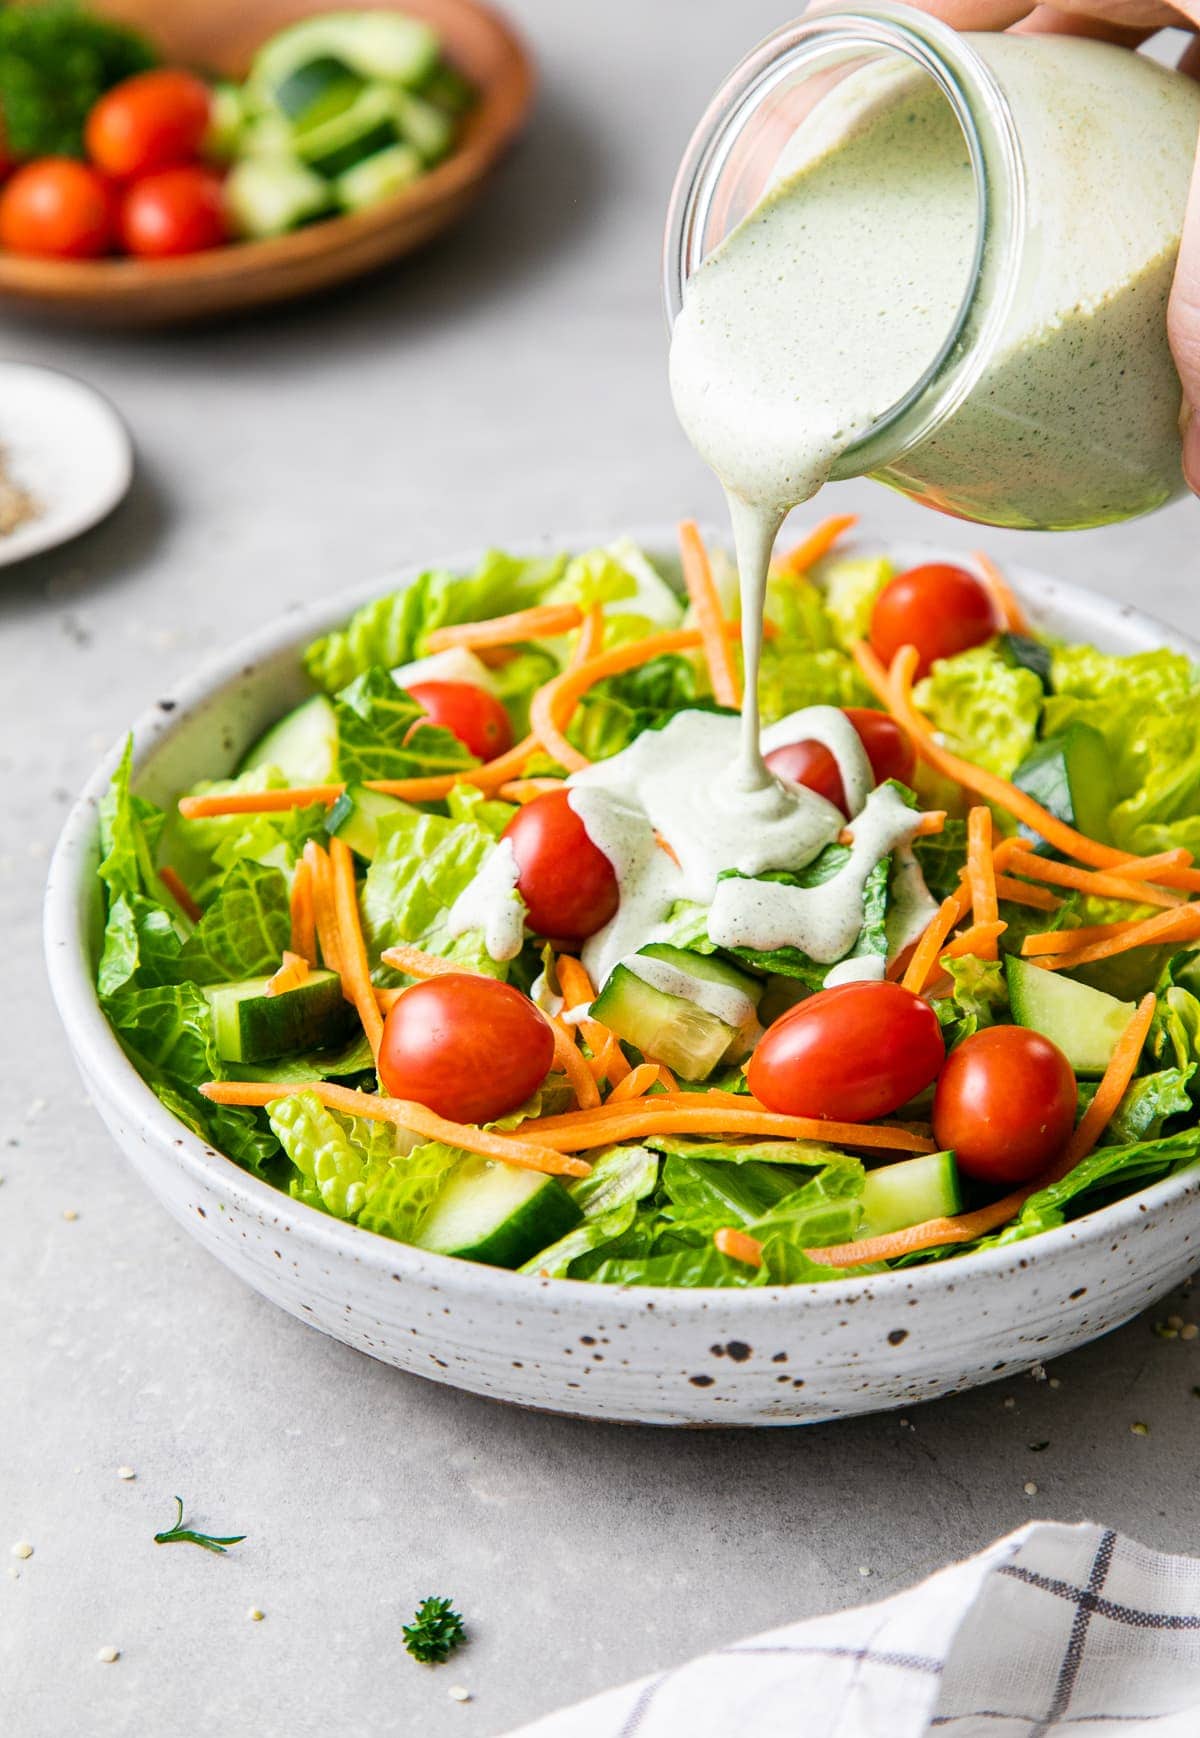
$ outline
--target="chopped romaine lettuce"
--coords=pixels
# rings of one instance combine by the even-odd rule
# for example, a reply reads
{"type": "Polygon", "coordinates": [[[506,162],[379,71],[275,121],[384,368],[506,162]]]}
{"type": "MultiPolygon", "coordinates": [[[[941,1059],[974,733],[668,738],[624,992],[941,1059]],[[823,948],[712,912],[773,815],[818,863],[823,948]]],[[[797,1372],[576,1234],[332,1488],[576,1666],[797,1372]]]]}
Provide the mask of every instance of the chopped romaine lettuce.
{"type": "Polygon", "coordinates": [[[847,649],[854,640],[868,638],[871,619],[876,599],[895,574],[895,566],[883,556],[832,558],[822,564],[820,571],[825,587],[825,603],[838,643],[847,649]]]}
{"type": "MultiPolygon", "coordinates": [[[[372,962],[377,967],[381,950],[400,942],[414,943],[428,951],[460,961],[464,967],[502,978],[508,974],[506,964],[491,959],[480,931],[469,931],[458,937],[450,936],[448,919],[451,907],[496,845],[493,831],[470,815],[458,820],[413,810],[388,816],[380,824],[380,847],[366,877],[361,900],[365,935],[372,962]]],[[[376,976],[383,982],[401,981],[384,967],[376,976]]]]}
{"type": "Polygon", "coordinates": [[[1028,754],[1036,738],[1043,699],[1042,685],[1033,671],[1009,664],[993,641],[935,663],[931,674],[918,684],[913,697],[954,752],[1007,779],[1028,754]]]}
{"type": "Polygon", "coordinates": [[[338,768],[340,777],[348,783],[435,776],[475,766],[479,762],[448,729],[429,724],[419,704],[395,683],[387,669],[372,666],[338,694],[334,706],[338,729],[338,768]]]}

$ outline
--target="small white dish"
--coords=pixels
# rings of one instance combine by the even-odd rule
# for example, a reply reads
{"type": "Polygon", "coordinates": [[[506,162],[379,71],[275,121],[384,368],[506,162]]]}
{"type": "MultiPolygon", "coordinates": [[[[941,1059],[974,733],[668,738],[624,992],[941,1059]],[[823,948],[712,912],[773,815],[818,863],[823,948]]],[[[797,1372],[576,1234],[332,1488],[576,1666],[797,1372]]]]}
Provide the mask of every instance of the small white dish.
{"type": "Polygon", "coordinates": [[[34,516],[0,539],[0,567],[9,565],[59,546],[106,518],[128,491],[133,475],[133,448],[128,429],[110,402],[94,388],[68,374],[47,367],[12,361],[0,361],[0,450],[8,478],[33,497],[37,509],[34,516]]]}

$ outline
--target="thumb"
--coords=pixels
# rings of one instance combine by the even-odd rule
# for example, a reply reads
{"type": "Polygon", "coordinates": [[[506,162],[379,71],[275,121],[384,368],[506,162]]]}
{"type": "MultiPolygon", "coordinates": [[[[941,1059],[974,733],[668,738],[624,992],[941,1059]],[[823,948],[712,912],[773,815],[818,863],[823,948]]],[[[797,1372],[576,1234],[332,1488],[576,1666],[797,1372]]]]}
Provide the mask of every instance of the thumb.
{"type": "Polygon", "coordinates": [[[1191,489],[1200,496],[1200,159],[1199,155],[1193,175],[1180,255],[1168,309],[1168,334],[1183,388],[1185,425],[1183,459],[1185,475],[1191,489]]]}

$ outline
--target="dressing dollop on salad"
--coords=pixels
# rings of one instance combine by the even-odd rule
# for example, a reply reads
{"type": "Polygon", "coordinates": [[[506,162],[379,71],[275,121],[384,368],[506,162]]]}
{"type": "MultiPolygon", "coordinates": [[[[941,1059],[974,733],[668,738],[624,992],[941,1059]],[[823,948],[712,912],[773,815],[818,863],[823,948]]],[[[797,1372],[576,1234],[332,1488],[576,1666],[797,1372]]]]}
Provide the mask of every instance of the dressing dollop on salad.
{"type": "Polygon", "coordinates": [[[128,746],[103,806],[99,873],[106,901],[97,993],[120,1044],[161,1102],[202,1140],[302,1204],[421,1249],[543,1276],[623,1285],[763,1286],[843,1278],[1023,1240],[1121,1197],[1200,1159],[1200,868],[1200,668],[1170,649],[1122,655],[1058,640],[1029,621],[992,563],[897,565],[841,542],[853,521],[826,520],[769,571],[761,636],[739,649],[737,582],[728,559],[682,526],[678,567],[623,541],[571,556],[531,560],[493,552],[470,574],[431,569],[306,648],[311,695],[250,747],[233,776],[206,781],[163,810],[138,793],[128,746]]]}

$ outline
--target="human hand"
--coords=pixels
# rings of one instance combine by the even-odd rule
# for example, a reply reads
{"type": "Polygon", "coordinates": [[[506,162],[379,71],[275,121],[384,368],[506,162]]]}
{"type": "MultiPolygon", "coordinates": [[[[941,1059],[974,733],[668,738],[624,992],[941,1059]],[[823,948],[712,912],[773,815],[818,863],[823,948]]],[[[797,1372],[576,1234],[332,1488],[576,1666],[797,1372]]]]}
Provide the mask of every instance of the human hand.
{"type": "MultiPolygon", "coordinates": [[[[909,0],[913,4],[963,31],[1012,29],[1019,32],[1087,35],[1134,49],[1161,27],[1171,26],[1200,31],[1200,0],[1183,0],[1177,5],[1160,4],[1158,0],[1062,0],[1061,6],[1030,5],[1027,0],[909,0]]],[[[1169,337],[1183,387],[1185,405],[1184,472],[1191,489],[1200,496],[1200,156],[1198,152],[1181,249],[1168,310],[1169,337]]],[[[1181,71],[1200,78],[1200,38],[1192,38],[1179,64],[1181,71]]]]}

